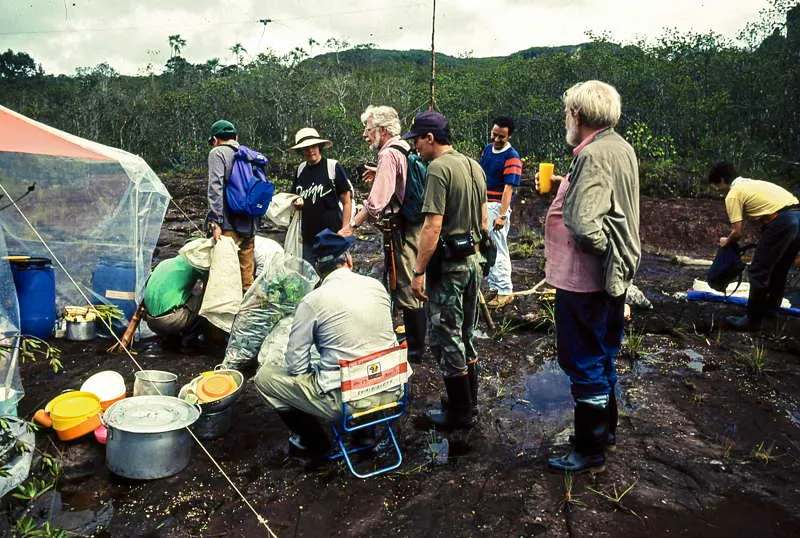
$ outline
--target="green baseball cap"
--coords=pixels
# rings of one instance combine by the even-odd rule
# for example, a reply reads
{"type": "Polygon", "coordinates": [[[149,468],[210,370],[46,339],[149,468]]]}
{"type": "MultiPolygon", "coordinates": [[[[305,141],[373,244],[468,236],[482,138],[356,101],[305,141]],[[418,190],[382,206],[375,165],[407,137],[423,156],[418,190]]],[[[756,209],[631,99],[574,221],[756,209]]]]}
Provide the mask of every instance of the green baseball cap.
{"type": "Polygon", "coordinates": [[[237,132],[235,126],[230,122],[226,120],[218,120],[212,124],[210,131],[209,139],[209,143],[212,141],[213,137],[218,136],[222,134],[230,134],[235,135],[237,132]]]}

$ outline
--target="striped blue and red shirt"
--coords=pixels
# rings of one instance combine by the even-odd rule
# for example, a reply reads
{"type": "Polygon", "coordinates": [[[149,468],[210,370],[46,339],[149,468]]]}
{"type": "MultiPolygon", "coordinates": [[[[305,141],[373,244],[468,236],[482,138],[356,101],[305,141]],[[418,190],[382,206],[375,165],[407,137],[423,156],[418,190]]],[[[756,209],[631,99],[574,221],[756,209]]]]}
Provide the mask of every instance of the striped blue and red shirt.
{"type": "Polygon", "coordinates": [[[493,145],[489,144],[484,149],[480,157],[480,165],[484,170],[486,175],[487,189],[487,202],[500,202],[505,185],[510,185],[519,186],[520,184],[522,169],[522,161],[518,152],[510,145],[506,149],[496,154],[493,150],[493,145]]]}

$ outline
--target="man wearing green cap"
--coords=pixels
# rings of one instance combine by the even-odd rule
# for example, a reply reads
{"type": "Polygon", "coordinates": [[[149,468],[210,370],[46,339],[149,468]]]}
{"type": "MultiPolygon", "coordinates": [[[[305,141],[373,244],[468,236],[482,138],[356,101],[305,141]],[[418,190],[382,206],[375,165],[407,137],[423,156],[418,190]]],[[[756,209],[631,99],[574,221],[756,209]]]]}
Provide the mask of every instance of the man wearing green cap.
{"type": "Polygon", "coordinates": [[[224,197],[224,186],[232,171],[234,162],[234,155],[239,147],[237,131],[234,125],[226,120],[218,120],[212,124],[208,143],[212,146],[208,158],[208,199],[209,209],[208,224],[215,241],[223,235],[231,237],[239,248],[238,254],[240,266],[243,294],[250,287],[254,279],[254,236],[260,225],[260,218],[242,213],[234,213],[229,210],[224,197]]]}

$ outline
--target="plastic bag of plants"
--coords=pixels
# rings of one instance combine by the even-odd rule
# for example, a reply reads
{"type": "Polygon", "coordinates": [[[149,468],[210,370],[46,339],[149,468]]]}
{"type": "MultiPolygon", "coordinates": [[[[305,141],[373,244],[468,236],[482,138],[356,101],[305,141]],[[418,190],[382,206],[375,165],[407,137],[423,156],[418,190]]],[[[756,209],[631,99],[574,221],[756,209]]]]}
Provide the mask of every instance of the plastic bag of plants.
{"type": "Polygon", "coordinates": [[[241,307],[234,320],[223,363],[225,367],[245,372],[253,370],[258,366],[257,359],[263,342],[285,317],[293,315],[295,309],[300,300],[317,285],[319,278],[311,264],[299,258],[277,251],[270,258],[265,270],[255,281],[243,298],[241,307]]]}

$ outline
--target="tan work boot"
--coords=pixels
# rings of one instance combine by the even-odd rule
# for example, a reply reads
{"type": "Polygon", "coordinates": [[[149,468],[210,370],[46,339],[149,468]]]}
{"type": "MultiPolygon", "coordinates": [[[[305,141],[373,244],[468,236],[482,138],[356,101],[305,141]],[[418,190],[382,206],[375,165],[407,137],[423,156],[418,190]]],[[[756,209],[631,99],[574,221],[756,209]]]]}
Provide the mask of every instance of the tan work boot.
{"type": "Polygon", "coordinates": [[[494,309],[499,308],[506,306],[510,304],[514,301],[514,295],[503,295],[499,294],[491,300],[487,302],[487,306],[494,309]]]}

